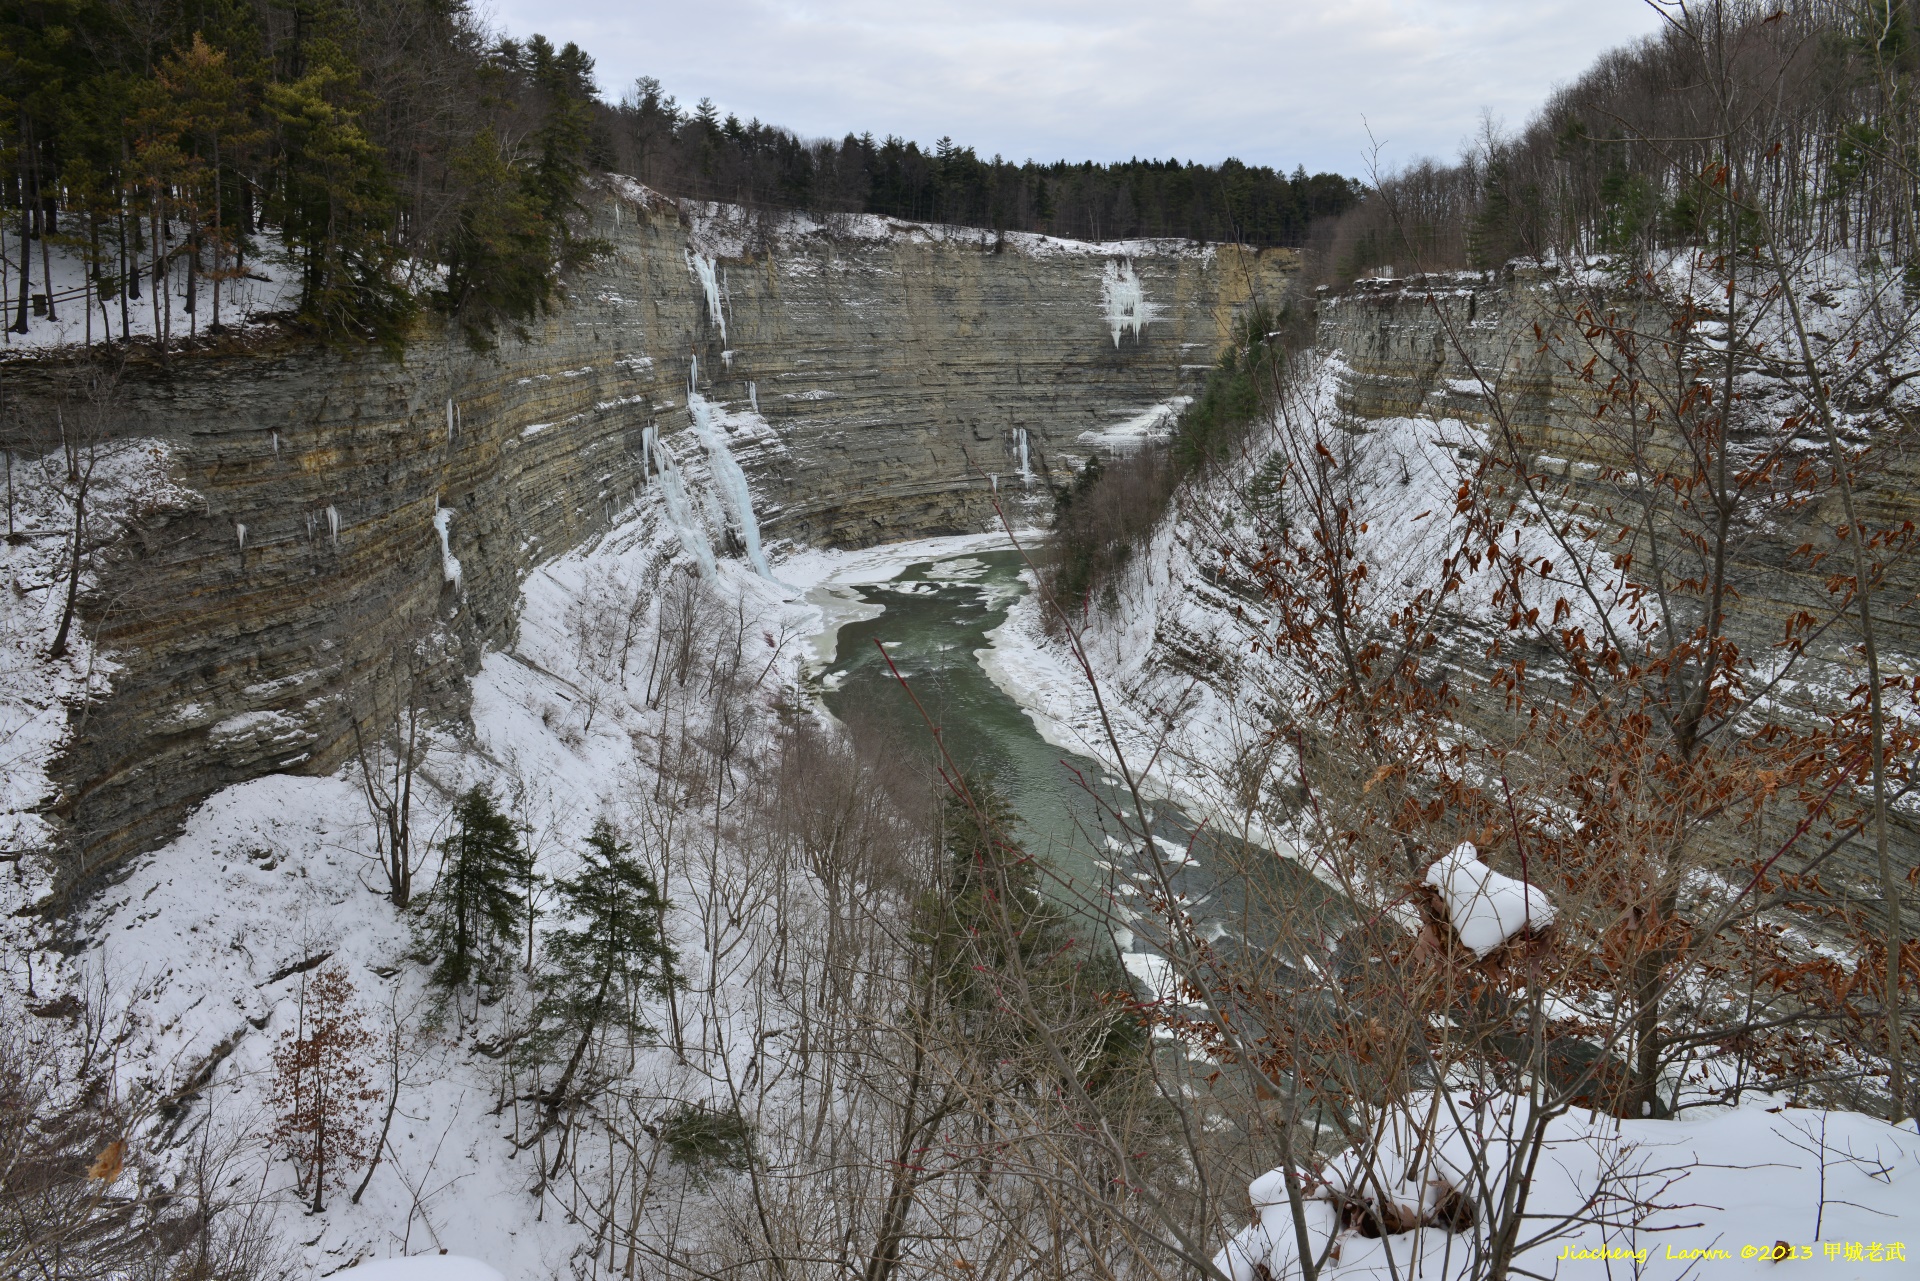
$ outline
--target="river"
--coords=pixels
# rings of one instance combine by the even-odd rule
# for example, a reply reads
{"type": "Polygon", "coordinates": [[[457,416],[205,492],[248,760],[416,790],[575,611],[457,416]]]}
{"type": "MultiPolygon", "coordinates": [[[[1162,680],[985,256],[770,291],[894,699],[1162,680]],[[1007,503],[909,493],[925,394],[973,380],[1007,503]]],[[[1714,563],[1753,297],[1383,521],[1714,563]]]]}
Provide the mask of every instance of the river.
{"type": "MultiPolygon", "coordinates": [[[[1158,878],[1121,839],[1119,818],[1132,819],[1132,802],[1103,764],[1046,742],[1023,707],[988,675],[977,655],[1026,589],[1019,552],[996,550],[967,552],[910,563],[887,582],[833,588],[844,611],[848,592],[857,595],[862,617],[839,625],[831,658],[817,677],[826,708],[841,720],[877,723],[934,755],[931,719],[952,758],[965,771],[990,775],[1019,816],[1024,847],[1051,865],[1055,898],[1109,927],[1125,964],[1151,994],[1163,992],[1164,961],[1142,936],[1156,933],[1155,922],[1141,922],[1136,906],[1158,878]],[[885,661],[877,641],[914,693],[911,699],[885,661]]],[[[1321,903],[1326,891],[1293,861],[1213,833],[1178,804],[1156,798],[1149,814],[1158,857],[1171,885],[1208,937],[1243,942],[1267,933],[1248,918],[1250,902],[1321,903]],[[1260,882],[1264,892],[1248,895],[1249,875],[1260,882]]]]}

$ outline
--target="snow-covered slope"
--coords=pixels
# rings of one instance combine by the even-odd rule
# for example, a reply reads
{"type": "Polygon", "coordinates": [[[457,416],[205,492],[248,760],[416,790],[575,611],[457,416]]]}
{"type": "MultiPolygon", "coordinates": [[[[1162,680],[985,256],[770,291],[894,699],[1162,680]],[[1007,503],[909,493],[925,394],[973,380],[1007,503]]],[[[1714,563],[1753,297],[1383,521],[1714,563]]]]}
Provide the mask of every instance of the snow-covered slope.
{"type": "MultiPolygon", "coordinates": [[[[356,767],[326,777],[267,775],[215,793],[174,841],[142,858],[70,921],[5,917],[0,1019],[81,1043],[83,1026],[112,1028],[123,1094],[164,1102],[131,1138],[143,1179],[178,1180],[203,1142],[216,1138],[239,1154],[225,1169],[270,1216],[308,1275],[328,1275],[361,1260],[452,1252],[422,1278],[492,1275],[451,1258],[469,1255],[514,1280],[589,1274],[596,1249],[581,1202],[593,1180],[626,1179],[634,1154],[584,1149],[573,1158],[570,1182],[532,1196],[540,1153],[519,1151],[531,1112],[514,1091],[498,1039],[529,1000],[523,977],[484,996],[447,995],[428,984],[409,917],[392,908],[374,852],[377,832],[356,767]],[[324,1215],[306,1212],[292,1170],[262,1138],[273,1125],[273,1053],[296,1023],[303,989],[314,973],[338,967],[374,1044],[367,1062],[383,1110],[397,1080],[397,1107],[382,1157],[357,1204],[349,1197],[364,1169],[334,1190],[324,1215]]],[[[739,1109],[770,1145],[795,1106],[783,1005],[801,994],[778,977],[813,946],[815,898],[805,879],[769,899],[761,878],[792,875],[740,843],[739,793],[764,764],[781,717],[808,705],[800,683],[850,612],[830,583],[884,580],[908,559],[977,546],[978,538],[791,556],[764,575],[740,560],[716,558],[711,577],[687,551],[662,497],[652,490],[606,538],[539,568],[526,583],[518,645],[487,654],[473,683],[471,728],[435,731],[418,773],[413,820],[423,893],[429,893],[454,796],[481,783],[526,827],[542,873],[566,875],[594,819],[608,817],[645,850],[671,901],[668,930],[688,982],[676,1009],[647,1012],[664,1033],[628,1065],[615,1090],[642,1122],[678,1107],[739,1109]]],[[[664,1248],[690,1250],[723,1219],[701,1220],[697,1206],[731,1193],[695,1171],[650,1161],[634,1222],[664,1248]]],[[[43,683],[86,679],[84,646],[71,664],[44,664],[45,594],[13,592],[8,660],[43,683]]],[[[56,733],[25,717],[34,696],[51,705],[59,689],[15,686],[11,788],[34,790],[32,765],[56,733]]],[[[31,541],[8,549],[18,585],[52,561],[31,541]]],[[[690,517],[709,541],[735,513],[715,494],[690,517]]],[[[147,494],[132,464],[101,495],[147,494]]],[[[696,496],[718,484],[699,469],[696,496]]],[[[15,878],[16,902],[34,888],[15,878]]]]}

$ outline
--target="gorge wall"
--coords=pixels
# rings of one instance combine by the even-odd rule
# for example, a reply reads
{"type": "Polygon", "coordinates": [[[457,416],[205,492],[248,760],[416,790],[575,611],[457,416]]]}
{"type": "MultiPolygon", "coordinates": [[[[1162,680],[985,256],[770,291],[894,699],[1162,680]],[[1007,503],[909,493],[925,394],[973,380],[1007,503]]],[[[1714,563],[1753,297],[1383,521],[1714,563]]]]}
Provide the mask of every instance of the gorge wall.
{"type": "MultiPolygon", "coordinates": [[[[509,644],[524,574],[658,498],[661,467],[688,471],[711,499],[728,484],[721,453],[739,462],[765,539],[847,546],[985,528],[997,493],[1043,508],[1044,480],[1090,450],[1080,436],[1128,421],[1196,387],[1250,302],[1277,303],[1297,264],[1292,253],[1160,241],[1094,245],[858,217],[818,222],[670,202],[622,179],[602,180],[587,197],[591,231],[609,251],[568,283],[552,313],[485,353],[440,328],[421,332],[400,357],[274,340],[127,364],[100,410],[116,435],[165,441],[179,498],[139,517],[95,558],[83,618],[94,647],[116,665],[109,695],[67,709],[69,735],[48,776],[61,886],[84,887],[131,854],[163,842],[212,790],[268,772],[332,770],[353,751],[353,722],[393,703],[409,668],[443,710],[458,710],[462,677],[485,647],[509,644]],[[414,659],[430,632],[443,638],[439,651],[414,659]]],[[[56,354],[4,366],[7,447],[46,450],[52,419],[93,365],[56,354]]]]}
{"type": "MultiPolygon", "coordinates": [[[[1498,273],[1358,282],[1320,301],[1318,346],[1338,355],[1337,409],[1357,428],[1388,418],[1456,419],[1490,429],[1496,421],[1481,381],[1497,387],[1504,417],[1529,452],[1546,492],[1601,509],[1623,510],[1625,501],[1607,477],[1630,465],[1610,432],[1595,429],[1590,416],[1607,372],[1591,383],[1582,374],[1591,349],[1581,342],[1592,315],[1610,312],[1655,343],[1669,332],[1672,315],[1642,298],[1599,302],[1591,281],[1576,285],[1548,269],[1517,268],[1498,273]]],[[[1840,550],[1833,532],[1846,525],[1838,492],[1831,490],[1798,511],[1765,510],[1737,519],[1728,579],[1737,598],[1729,633],[1745,655],[1766,655],[1779,643],[1796,611],[1828,619],[1836,606],[1826,577],[1838,561],[1816,567],[1795,550],[1803,544],[1840,550]]],[[[1910,429],[1883,441],[1872,466],[1856,478],[1858,510],[1871,527],[1891,530],[1920,519],[1920,446],[1910,429]]],[[[1920,564],[1896,555],[1876,601],[1876,630],[1887,673],[1912,672],[1920,663],[1920,564]]],[[[1849,618],[1815,636],[1809,647],[1816,660],[1779,692],[1779,713],[1791,717],[1845,695],[1857,677],[1820,661],[1858,644],[1857,625],[1849,618]]],[[[1892,853],[1903,870],[1920,865],[1920,818],[1910,803],[1890,810],[1892,853]]],[[[1869,844],[1855,841],[1837,854],[1834,863],[1854,878],[1872,883],[1877,873],[1869,844]]],[[[1809,297],[1813,333],[1848,332],[1848,321],[1817,293],[1809,297]]],[[[1801,459],[1825,469],[1825,439],[1812,430],[1795,443],[1788,467],[1801,459]]],[[[1747,395],[1769,413],[1766,380],[1757,374],[1742,382],[1747,395]]],[[[1472,666],[1480,639],[1467,635],[1457,661],[1472,666]]],[[[1869,382],[1854,391],[1864,401],[1869,382]]],[[[1730,848],[1729,859],[1751,853],[1730,848]]]]}

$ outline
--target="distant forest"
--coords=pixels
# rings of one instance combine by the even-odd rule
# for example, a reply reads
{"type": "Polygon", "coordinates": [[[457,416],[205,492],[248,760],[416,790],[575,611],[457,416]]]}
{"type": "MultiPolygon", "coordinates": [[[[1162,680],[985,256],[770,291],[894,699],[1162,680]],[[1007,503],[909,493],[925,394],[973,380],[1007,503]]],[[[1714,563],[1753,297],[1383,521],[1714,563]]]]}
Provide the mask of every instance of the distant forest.
{"type": "Polygon", "coordinates": [[[580,182],[596,168],[623,171],[670,195],[825,212],[860,212],[1097,238],[1160,236],[1297,245],[1314,222],[1354,207],[1361,188],[1339,175],[1284,174],[1239,163],[1012,164],[942,139],[930,150],[897,138],[807,142],[776,126],[722,117],[708,100],[687,111],[643,79],[616,105],[598,97],[592,57],[574,45],[501,37],[458,0],[11,0],[0,8],[0,248],[8,327],[19,334],[65,307],[101,310],[105,332],[127,335],[130,310],[179,293],[188,314],[154,313],[162,351],[174,333],[220,332],[222,285],[254,270],[262,253],[278,256],[297,275],[297,322],[334,338],[398,343],[422,304],[456,318],[477,342],[544,309],[560,273],[594,248],[573,234],[580,182]],[[48,290],[54,245],[85,262],[85,285],[48,290]]]}
{"type": "Polygon", "coordinates": [[[1390,265],[1396,273],[1494,267],[1516,258],[1548,260],[1602,256],[1633,263],[1664,247],[1744,245],[1750,229],[1725,224],[1725,190],[1785,211],[1779,229],[1793,244],[1903,264],[1920,289],[1920,125],[1913,103],[1920,84],[1920,7],[1908,0],[1708,0],[1671,15],[1654,35],[1602,54],[1588,72],[1554,92],[1524,128],[1511,136],[1488,128],[1453,165],[1424,160],[1384,179],[1338,223],[1317,230],[1315,271],[1336,283],[1390,265]],[[1748,124],[1746,132],[1727,132],[1716,92],[1733,93],[1748,124]],[[1726,69],[1726,83],[1709,87],[1698,75],[1703,47],[1726,69]]]}
{"type": "Polygon", "coordinates": [[[987,159],[943,136],[929,149],[899,138],[849,134],[842,139],[808,142],[777,126],[725,116],[707,99],[686,111],[648,77],[617,107],[604,109],[614,166],[667,193],[755,206],[794,207],[823,212],[866,212],[904,218],[1095,239],[1174,237],[1266,245],[1301,245],[1315,221],[1340,215],[1360,202],[1362,185],[1337,174],[1284,173],[1230,159],[1219,164],[1139,159],[1108,165],[987,159]]]}

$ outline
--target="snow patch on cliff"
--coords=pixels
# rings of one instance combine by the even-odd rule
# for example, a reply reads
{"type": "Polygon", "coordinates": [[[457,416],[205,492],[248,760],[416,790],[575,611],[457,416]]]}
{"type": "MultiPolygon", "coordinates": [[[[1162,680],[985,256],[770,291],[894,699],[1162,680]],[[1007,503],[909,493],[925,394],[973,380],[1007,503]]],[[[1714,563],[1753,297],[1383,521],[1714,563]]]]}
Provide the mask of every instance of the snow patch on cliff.
{"type": "MultiPolygon", "coordinates": [[[[79,617],[68,631],[64,656],[49,657],[64,612],[72,566],[74,498],[85,480],[85,535],[78,584],[82,602],[96,585],[94,548],[111,542],[130,525],[147,518],[199,506],[198,496],[171,480],[172,452],[168,443],[149,439],[84,441],[84,426],[70,419],[64,426],[76,444],[71,460],[59,449],[57,424],[46,423],[46,451],[36,456],[10,450],[6,459],[10,492],[7,535],[0,547],[0,703],[0,849],[26,852],[44,844],[53,834],[41,811],[55,796],[47,770],[70,736],[69,715],[108,693],[117,664],[91,642],[79,617]]],[[[19,907],[46,890],[46,882],[23,861],[0,895],[0,906],[19,907]]]]}
{"type": "Polygon", "coordinates": [[[1133,453],[1148,445],[1162,443],[1169,440],[1180,415],[1194,400],[1190,395],[1177,395],[1149,407],[1130,418],[1103,428],[1082,432],[1077,438],[1079,443],[1114,455],[1133,453]]]}

